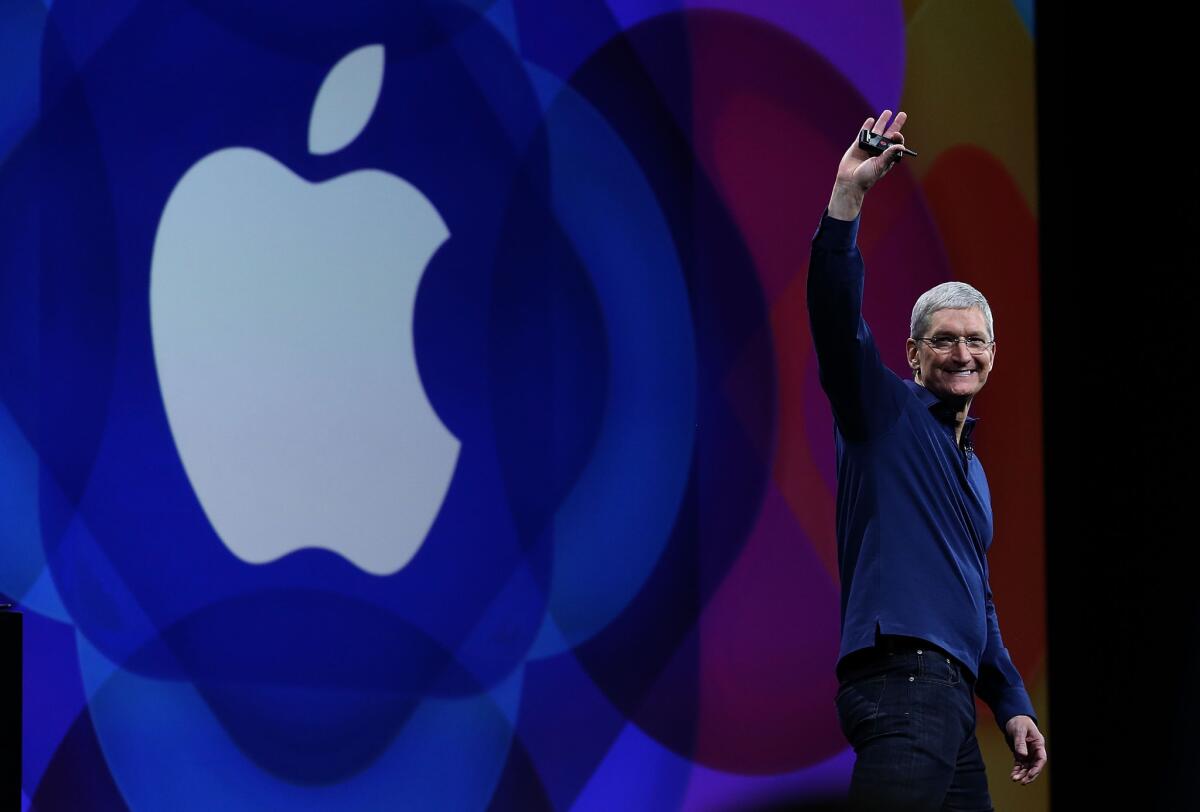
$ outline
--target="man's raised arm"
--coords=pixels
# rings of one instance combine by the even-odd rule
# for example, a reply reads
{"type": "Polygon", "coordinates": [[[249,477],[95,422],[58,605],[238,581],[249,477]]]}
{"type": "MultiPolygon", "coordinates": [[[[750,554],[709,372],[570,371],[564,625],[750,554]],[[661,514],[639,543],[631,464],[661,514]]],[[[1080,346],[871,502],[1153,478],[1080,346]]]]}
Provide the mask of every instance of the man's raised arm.
{"type": "Polygon", "coordinates": [[[832,404],[834,415],[843,434],[851,440],[867,435],[881,422],[889,419],[893,411],[880,383],[891,374],[884,368],[869,330],[861,315],[865,266],[856,244],[858,218],[866,192],[900,160],[903,153],[903,135],[899,132],[907,117],[902,111],[893,118],[890,110],[885,110],[878,119],[867,118],[862,127],[893,140],[895,144],[876,157],[859,148],[857,138],[841,158],[828,208],[812,244],[808,276],[807,297],[811,328],[820,366],[820,380],[832,404]]]}

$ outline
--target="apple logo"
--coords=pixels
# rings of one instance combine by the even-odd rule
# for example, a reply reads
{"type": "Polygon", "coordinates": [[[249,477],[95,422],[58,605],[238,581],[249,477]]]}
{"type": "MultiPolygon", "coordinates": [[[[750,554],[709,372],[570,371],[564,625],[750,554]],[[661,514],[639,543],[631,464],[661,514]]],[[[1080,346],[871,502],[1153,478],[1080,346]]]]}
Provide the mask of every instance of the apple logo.
{"type": "MultiPolygon", "coordinates": [[[[413,312],[421,274],[450,232],[432,203],[410,183],[380,170],[357,170],[320,183],[309,183],[264,152],[235,146],[210,153],[188,169],[169,195],[155,236],[150,281],[151,332],[156,368],[170,430],[190,483],[217,535],[235,556],[258,565],[308,546],[333,551],[368,573],[387,576],[403,568],[417,553],[438,514],[457,463],[460,444],[435,414],[420,382],[413,343],[413,312]]],[[[371,44],[349,53],[330,70],[317,93],[310,120],[307,146],[314,156],[337,152],[356,138],[370,120],[381,92],[384,68],[384,46],[371,44]]]]}

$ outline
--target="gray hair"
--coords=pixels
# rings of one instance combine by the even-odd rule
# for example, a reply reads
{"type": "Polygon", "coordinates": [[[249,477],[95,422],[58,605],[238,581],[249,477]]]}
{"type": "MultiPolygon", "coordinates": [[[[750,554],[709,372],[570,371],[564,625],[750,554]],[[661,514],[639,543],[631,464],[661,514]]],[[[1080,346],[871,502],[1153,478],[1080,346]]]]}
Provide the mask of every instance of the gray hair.
{"type": "Polygon", "coordinates": [[[987,326],[989,341],[995,338],[992,313],[986,298],[975,288],[963,282],[951,281],[935,286],[920,296],[914,306],[912,313],[910,327],[910,338],[920,338],[928,330],[934,313],[946,309],[977,309],[982,312],[987,326]]]}

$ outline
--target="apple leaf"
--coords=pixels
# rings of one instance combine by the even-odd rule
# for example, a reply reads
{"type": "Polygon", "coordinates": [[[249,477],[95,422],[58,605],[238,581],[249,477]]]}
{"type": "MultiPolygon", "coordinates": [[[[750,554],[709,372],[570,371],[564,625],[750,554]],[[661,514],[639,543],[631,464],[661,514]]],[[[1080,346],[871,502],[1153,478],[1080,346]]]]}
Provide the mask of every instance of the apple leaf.
{"type": "Polygon", "coordinates": [[[384,46],[377,44],[361,47],[344,56],[327,74],[316,96],[311,115],[308,138],[309,150],[314,155],[330,154],[344,148],[360,134],[372,116],[381,91],[384,68],[384,46]]]}

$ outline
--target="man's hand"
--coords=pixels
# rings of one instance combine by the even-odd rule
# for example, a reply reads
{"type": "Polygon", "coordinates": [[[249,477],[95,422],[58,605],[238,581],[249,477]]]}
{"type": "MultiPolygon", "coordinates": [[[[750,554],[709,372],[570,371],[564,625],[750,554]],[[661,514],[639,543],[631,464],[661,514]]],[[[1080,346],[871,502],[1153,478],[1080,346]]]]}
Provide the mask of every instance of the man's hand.
{"type": "Polygon", "coordinates": [[[1018,715],[1008,720],[1005,725],[1007,742],[1014,754],[1015,760],[1011,776],[1012,781],[1025,785],[1031,783],[1041,772],[1046,762],[1047,757],[1044,738],[1031,717],[1024,715],[1018,715]]]}
{"type": "Polygon", "coordinates": [[[851,220],[858,216],[866,191],[882,178],[902,158],[904,137],[900,130],[907,118],[906,113],[898,112],[893,119],[891,110],[884,110],[877,119],[867,117],[861,129],[867,129],[876,134],[882,134],[896,143],[877,156],[873,156],[858,147],[857,133],[855,140],[842,157],[829,206],[829,214],[836,219],[851,220]]]}

